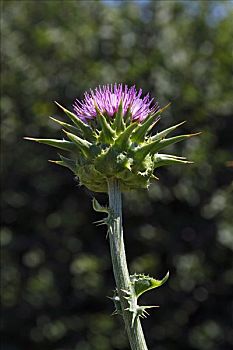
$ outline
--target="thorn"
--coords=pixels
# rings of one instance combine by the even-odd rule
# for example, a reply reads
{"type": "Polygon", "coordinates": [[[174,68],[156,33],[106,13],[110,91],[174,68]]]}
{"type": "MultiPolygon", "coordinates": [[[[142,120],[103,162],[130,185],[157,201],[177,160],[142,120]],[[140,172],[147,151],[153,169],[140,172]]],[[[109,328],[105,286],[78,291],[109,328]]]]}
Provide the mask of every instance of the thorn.
{"type": "Polygon", "coordinates": [[[69,132],[64,129],[61,130],[67,135],[70,134],[69,132]]]}
{"type": "Polygon", "coordinates": [[[110,315],[113,316],[118,315],[118,313],[116,309],[115,311],[112,311],[114,312],[110,315]]]}
{"type": "Polygon", "coordinates": [[[57,101],[54,101],[54,102],[58,107],[63,108],[57,101]]]}
{"type": "Polygon", "coordinates": [[[188,137],[198,136],[198,135],[202,134],[202,132],[198,132],[196,133],[185,135],[188,137]]]}
{"type": "Polygon", "coordinates": [[[130,295],[132,294],[127,290],[121,289],[122,292],[127,294],[130,295]]]}
{"type": "Polygon", "coordinates": [[[36,138],[28,137],[23,137],[23,139],[33,141],[37,141],[37,139],[36,138]]]}
{"type": "Polygon", "coordinates": [[[170,101],[169,103],[159,110],[160,112],[161,113],[165,111],[165,110],[169,108],[172,102],[170,101]]]}
{"type": "Polygon", "coordinates": [[[48,117],[55,122],[63,122],[51,116],[48,117]]]}
{"type": "Polygon", "coordinates": [[[92,223],[98,225],[96,226],[104,225],[106,224],[107,225],[106,221],[105,223],[105,219],[100,219],[102,220],[99,220],[92,223]]]}
{"type": "Polygon", "coordinates": [[[152,173],[152,177],[151,175],[152,179],[159,180],[159,178],[153,174],[152,173]]]}

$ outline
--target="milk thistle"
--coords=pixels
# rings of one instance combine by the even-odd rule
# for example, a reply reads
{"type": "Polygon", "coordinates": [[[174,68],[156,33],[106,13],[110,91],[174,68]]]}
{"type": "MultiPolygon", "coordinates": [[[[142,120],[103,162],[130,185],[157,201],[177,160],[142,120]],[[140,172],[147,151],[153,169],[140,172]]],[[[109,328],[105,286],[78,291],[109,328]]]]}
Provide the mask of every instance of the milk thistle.
{"type": "Polygon", "coordinates": [[[69,156],[59,155],[60,159],[52,162],[70,169],[78,179],[80,184],[95,192],[104,192],[109,194],[109,204],[106,208],[99,204],[96,199],[93,199],[93,207],[96,211],[106,213],[106,217],[98,222],[98,224],[106,224],[109,238],[113,269],[116,285],[115,293],[112,297],[115,307],[114,314],[122,315],[132,350],[148,350],[141,325],[140,318],[145,318],[148,314],[148,309],[159,306],[143,306],[138,304],[139,297],[147,291],[161,286],[168,279],[169,273],[161,281],[144,274],[129,275],[126,258],[124,245],[122,219],[122,208],[121,193],[133,189],[143,188],[147,189],[152,181],[157,179],[154,173],[157,167],[179,163],[184,164],[191,163],[183,157],[160,153],[165,147],[199,134],[181,135],[167,138],[168,135],[185,122],[180,123],[152,135],[152,130],[159,120],[162,113],[167,109],[169,105],[160,108],[157,102],[147,94],[144,98],[141,89],[137,91],[134,85],[128,89],[127,85],[115,84],[101,86],[84,94],[84,100],[75,100],[72,112],[56,103],[69,118],[73,124],[71,124],[52,118],[56,123],[62,125],[66,139],[46,139],[26,138],[26,139],[49,145],[67,152],[69,156]]]}

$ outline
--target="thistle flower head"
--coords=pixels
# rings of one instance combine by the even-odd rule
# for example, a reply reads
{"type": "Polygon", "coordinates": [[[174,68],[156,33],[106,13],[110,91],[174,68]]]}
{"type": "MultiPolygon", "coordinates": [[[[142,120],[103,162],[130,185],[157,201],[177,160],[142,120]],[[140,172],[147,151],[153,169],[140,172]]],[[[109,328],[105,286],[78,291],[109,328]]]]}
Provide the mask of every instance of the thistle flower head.
{"type": "Polygon", "coordinates": [[[159,108],[158,102],[153,102],[154,98],[150,98],[149,93],[143,97],[142,94],[142,88],[137,91],[135,86],[130,87],[129,89],[127,85],[119,84],[115,84],[100,86],[84,94],[84,99],[80,101],[77,98],[73,106],[75,114],[82,120],[86,122],[90,119],[94,119],[97,115],[96,106],[101,113],[110,118],[114,118],[119,109],[121,103],[122,105],[122,113],[124,118],[128,112],[130,113],[133,121],[137,121],[141,122],[146,119],[148,115],[156,112],[159,108]]]}
{"type": "Polygon", "coordinates": [[[72,124],[51,118],[62,126],[67,139],[28,139],[49,145],[69,153],[69,157],[60,154],[60,160],[53,162],[71,169],[78,178],[80,183],[93,191],[100,192],[107,192],[107,183],[109,178],[115,178],[119,180],[122,191],[131,189],[144,188],[148,187],[152,179],[157,179],[154,173],[156,168],[166,165],[181,163],[189,163],[185,158],[161,153],[161,150],[168,146],[186,139],[197,134],[181,135],[168,138],[166,137],[184,122],[178,124],[152,135],[152,130],[157,123],[161,114],[166,110],[168,106],[161,108],[148,94],[143,97],[142,90],[137,91],[135,86],[129,87],[118,84],[101,86],[85,94],[82,101],[76,100],[74,104],[74,113],[56,103],[71,120],[72,124]]]}

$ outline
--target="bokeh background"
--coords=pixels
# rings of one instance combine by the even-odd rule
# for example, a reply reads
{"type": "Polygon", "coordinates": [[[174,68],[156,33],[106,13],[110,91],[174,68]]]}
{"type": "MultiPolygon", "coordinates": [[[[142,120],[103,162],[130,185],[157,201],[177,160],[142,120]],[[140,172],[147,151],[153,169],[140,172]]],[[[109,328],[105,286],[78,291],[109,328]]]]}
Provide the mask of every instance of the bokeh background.
{"type": "MultiPolygon", "coordinates": [[[[117,316],[110,316],[114,308],[110,299],[114,286],[108,244],[104,227],[96,227],[93,222],[102,218],[92,210],[91,199],[93,194],[80,187],[68,170],[48,163],[47,159],[56,159],[56,151],[48,147],[24,141],[23,136],[61,137],[60,130],[48,117],[53,115],[59,118],[65,118],[53,103],[54,99],[69,108],[76,97],[81,98],[85,90],[106,83],[121,82],[143,88],[157,98],[161,106],[173,102],[162,118],[158,129],[186,120],[180,131],[189,133],[203,130],[203,135],[171,148],[172,153],[187,156],[196,163],[190,166],[175,166],[157,171],[160,181],[152,184],[149,191],[130,192],[124,195],[124,216],[126,247],[131,272],[144,272],[160,278],[170,269],[171,276],[167,284],[141,298],[143,303],[160,305],[160,309],[152,311],[150,317],[142,322],[150,350],[230,350],[233,346],[232,310],[233,258],[232,147],[233,129],[231,75],[232,71],[233,3],[229,1],[64,1],[57,0],[24,1],[4,0],[2,4],[2,95],[1,99],[2,117],[2,222],[1,235],[2,257],[2,350],[129,350],[122,322],[117,316]]],[[[95,195],[102,204],[107,203],[106,195],[95,195]]]]}

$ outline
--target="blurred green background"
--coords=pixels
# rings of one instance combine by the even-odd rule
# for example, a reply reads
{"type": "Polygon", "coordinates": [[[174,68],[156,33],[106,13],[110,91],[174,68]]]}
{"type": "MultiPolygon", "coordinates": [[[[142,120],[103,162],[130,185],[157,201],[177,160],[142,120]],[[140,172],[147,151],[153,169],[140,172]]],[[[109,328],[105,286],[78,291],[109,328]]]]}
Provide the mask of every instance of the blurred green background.
{"type": "MultiPolygon", "coordinates": [[[[232,17],[233,2],[228,1],[18,1],[2,1],[2,95],[1,99],[2,117],[2,222],[1,235],[2,257],[2,315],[1,332],[3,336],[2,350],[129,350],[122,322],[117,316],[109,316],[113,310],[112,302],[105,296],[111,296],[114,285],[105,227],[94,227],[93,222],[102,218],[92,210],[91,201],[92,194],[80,187],[68,170],[48,163],[46,159],[56,159],[56,151],[48,147],[24,141],[23,136],[61,137],[60,130],[48,117],[52,115],[64,118],[53,103],[54,99],[69,108],[76,97],[81,98],[84,91],[100,84],[118,82],[136,85],[157,98],[161,106],[173,101],[171,108],[164,114],[158,129],[186,120],[180,131],[185,133],[203,131],[203,135],[171,148],[171,153],[187,156],[196,163],[190,166],[176,166],[158,171],[159,181],[151,185],[149,191],[130,192],[124,195],[124,220],[126,245],[130,271],[144,272],[160,278],[170,269],[171,277],[166,285],[142,297],[141,303],[161,305],[143,322],[149,350],[229,350],[233,348],[232,315],[233,251],[232,154],[233,122],[232,111],[232,58],[231,53],[233,32],[232,17]]],[[[107,196],[96,195],[100,203],[107,203],[107,196]]]]}

